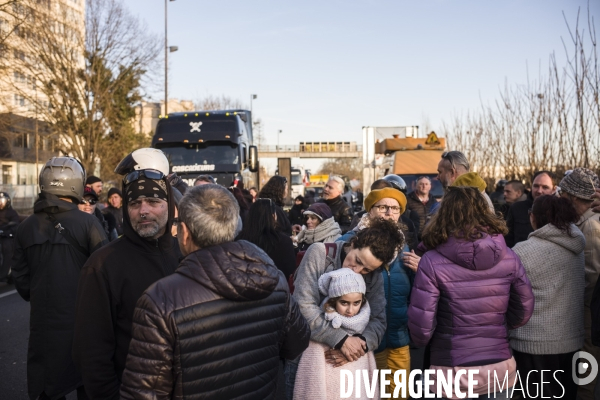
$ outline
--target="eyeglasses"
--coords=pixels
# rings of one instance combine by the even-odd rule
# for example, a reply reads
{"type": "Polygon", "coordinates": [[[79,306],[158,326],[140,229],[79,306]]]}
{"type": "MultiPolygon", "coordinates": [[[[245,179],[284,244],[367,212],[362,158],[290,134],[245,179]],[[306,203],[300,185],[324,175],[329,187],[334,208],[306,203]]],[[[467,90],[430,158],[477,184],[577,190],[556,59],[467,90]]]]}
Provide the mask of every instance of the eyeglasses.
{"type": "Polygon", "coordinates": [[[401,209],[399,206],[398,206],[377,205],[376,205],[372,207],[376,209],[381,213],[387,213],[389,209],[390,211],[391,209],[392,214],[399,214],[401,209]]]}
{"type": "Polygon", "coordinates": [[[127,185],[138,180],[142,177],[147,177],[145,178],[156,180],[161,180],[166,176],[162,172],[155,170],[149,169],[144,170],[136,170],[131,172],[126,175],[123,179],[124,184],[127,185]]]}
{"type": "Polygon", "coordinates": [[[456,169],[455,167],[454,160],[450,152],[443,152],[441,156],[441,158],[446,160],[450,162],[451,166],[452,169],[456,169]]]}
{"type": "Polygon", "coordinates": [[[82,199],[81,202],[81,204],[86,204],[93,205],[97,204],[98,201],[94,199],[82,199]]]}

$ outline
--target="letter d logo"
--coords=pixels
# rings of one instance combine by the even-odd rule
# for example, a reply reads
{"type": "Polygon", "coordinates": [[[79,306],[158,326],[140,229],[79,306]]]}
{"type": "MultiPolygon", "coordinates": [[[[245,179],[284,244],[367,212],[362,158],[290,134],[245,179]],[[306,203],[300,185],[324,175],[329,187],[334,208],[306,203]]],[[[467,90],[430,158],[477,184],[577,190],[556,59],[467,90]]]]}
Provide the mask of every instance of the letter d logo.
{"type": "Polygon", "coordinates": [[[589,353],[584,351],[580,351],[575,353],[572,359],[572,377],[574,382],[578,385],[586,385],[590,383],[595,379],[598,374],[598,364],[594,357],[589,353]],[[584,378],[579,378],[577,374],[581,375],[585,374],[588,370],[590,371],[588,376],[584,378]]]}

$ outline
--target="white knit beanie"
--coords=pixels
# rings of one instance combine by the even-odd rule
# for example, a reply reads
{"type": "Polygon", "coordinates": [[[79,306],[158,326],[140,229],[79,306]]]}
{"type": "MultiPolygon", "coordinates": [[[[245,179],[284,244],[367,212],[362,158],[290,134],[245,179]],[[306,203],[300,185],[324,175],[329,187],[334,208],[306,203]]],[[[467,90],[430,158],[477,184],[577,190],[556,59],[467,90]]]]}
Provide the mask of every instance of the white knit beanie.
{"type": "Polygon", "coordinates": [[[318,282],[320,292],[325,296],[332,298],[339,297],[349,293],[366,293],[366,286],[362,275],[355,273],[351,268],[340,268],[340,269],[320,275],[318,282]]]}

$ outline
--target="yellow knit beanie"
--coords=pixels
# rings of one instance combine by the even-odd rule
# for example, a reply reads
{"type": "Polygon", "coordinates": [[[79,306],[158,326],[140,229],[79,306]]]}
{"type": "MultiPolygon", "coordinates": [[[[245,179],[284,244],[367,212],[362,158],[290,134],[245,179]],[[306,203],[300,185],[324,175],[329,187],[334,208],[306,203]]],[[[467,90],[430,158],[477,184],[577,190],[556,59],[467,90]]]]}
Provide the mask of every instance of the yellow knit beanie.
{"type": "Polygon", "coordinates": [[[406,209],[407,200],[404,194],[397,189],[389,188],[382,188],[384,189],[372,190],[364,200],[365,211],[369,212],[373,205],[382,199],[386,198],[390,198],[394,199],[399,202],[400,210],[400,214],[404,213],[406,209]]]}
{"type": "Polygon", "coordinates": [[[483,179],[475,172],[470,172],[459,176],[451,185],[451,186],[473,187],[477,188],[481,192],[485,192],[487,185],[483,179]]]}

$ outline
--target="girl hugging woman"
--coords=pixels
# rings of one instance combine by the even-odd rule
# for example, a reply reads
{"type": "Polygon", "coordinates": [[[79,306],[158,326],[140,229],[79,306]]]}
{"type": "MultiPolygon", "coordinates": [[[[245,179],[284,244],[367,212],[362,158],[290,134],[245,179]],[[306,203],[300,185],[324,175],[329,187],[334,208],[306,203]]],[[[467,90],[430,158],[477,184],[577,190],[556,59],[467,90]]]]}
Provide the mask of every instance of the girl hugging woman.
{"type": "MultiPolygon", "coordinates": [[[[318,280],[319,291],[326,296],[321,305],[324,315],[324,319],[330,323],[332,328],[342,330],[349,336],[357,336],[363,338],[362,333],[369,322],[371,311],[365,297],[366,287],[363,277],[348,268],[343,268],[321,275],[318,280]]],[[[302,355],[298,367],[294,389],[294,399],[340,399],[341,370],[349,370],[354,378],[356,370],[367,370],[369,378],[376,367],[375,359],[372,351],[354,361],[337,368],[326,362],[325,353],[330,347],[315,341],[311,341],[308,347],[302,355]]],[[[379,384],[374,389],[374,395],[367,396],[364,386],[361,391],[365,399],[379,398],[379,384]]]]}

